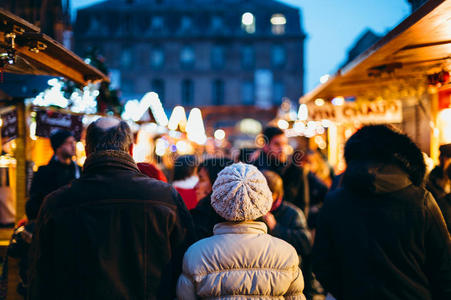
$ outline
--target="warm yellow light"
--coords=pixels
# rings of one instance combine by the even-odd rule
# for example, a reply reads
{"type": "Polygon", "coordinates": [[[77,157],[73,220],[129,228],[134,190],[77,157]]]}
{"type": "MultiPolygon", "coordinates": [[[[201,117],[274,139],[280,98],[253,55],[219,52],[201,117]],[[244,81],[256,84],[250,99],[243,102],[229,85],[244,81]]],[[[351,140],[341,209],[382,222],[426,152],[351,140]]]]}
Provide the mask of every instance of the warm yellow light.
{"type": "Polygon", "coordinates": [[[325,101],[321,98],[317,98],[315,101],[315,105],[319,106],[323,106],[325,103],[325,101]]]}
{"type": "Polygon", "coordinates": [[[287,129],[288,129],[289,125],[289,123],[285,120],[282,119],[277,122],[279,123],[277,123],[279,128],[284,130],[287,129]]]}
{"type": "Polygon", "coordinates": [[[254,15],[252,13],[248,12],[247,12],[242,15],[242,24],[248,26],[252,25],[254,22],[254,15]]]}
{"type": "Polygon", "coordinates": [[[183,130],[185,129],[187,121],[186,116],[185,109],[181,106],[175,106],[169,120],[168,124],[168,128],[171,130],[176,130],[180,125],[180,129],[183,130]]]}
{"type": "Polygon", "coordinates": [[[204,126],[201,112],[199,108],[193,108],[190,112],[187,123],[186,128],[187,135],[188,139],[198,144],[203,145],[206,143],[207,139],[204,126]]]}
{"type": "Polygon", "coordinates": [[[440,144],[446,144],[451,143],[451,108],[448,108],[441,111],[440,112],[438,116],[438,124],[440,131],[440,144]]]}
{"type": "Polygon", "coordinates": [[[330,79],[330,75],[328,74],[326,74],[320,77],[320,83],[323,84],[329,80],[330,79]]]}
{"type": "Polygon", "coordinates": [[[214,134],[215,139],[219,140],[223,140],[224,139],[226,135],[224,130],[220,129],[219,129],[215,131],[214,134]]]}
{"type": "Polygon", "coordinates": [[[156,140],[156,146],[155,153],[159,156],[163,156],[166,152],[167,148],[169,147],[169,143],[165,140],[161,138],[156,140]]]}
{"type": "Polygon", "coordinates": [[[85,149],[84,145],[83,143],[79,141],[79,142],[76,143],[76,147],[77,151],[83,152],[85,149]]]}
{"type": "Polygon", "coordinates": [[[331,101],[333,105],[340,106],[344,105],[345,101],[344,97],[338,96],[340,97],[336,97],[331,101]]]}
{"type": "Polygon", "coordinates": [[[298,115],[298,119],[302,121],[304,121],[308,119],[308,108],[306,104],[301,104],[299,108],[298,115]]]}
{"type": "Polygon", "coordinates": [[[190,152],[191,148],[189,144],[185,141],[183,140],[181,140],[176,143],[177,152],[182,155],[184,154],[188,154],[190,152]]]}
{"type": "Polygon", "coordinates": [[[295,122],[294,126],[293,124],[293,129],[294,129],[296,133],[300,134],[301,133],[305,130],[305,124],[302,122],[295,122]]]}
{"type": "Polygon", "coordinates": [[[270,20],[272,25],[285,25],[286,23],[286,19],[284,15],[282,14],[273,14],[270,20]]]}

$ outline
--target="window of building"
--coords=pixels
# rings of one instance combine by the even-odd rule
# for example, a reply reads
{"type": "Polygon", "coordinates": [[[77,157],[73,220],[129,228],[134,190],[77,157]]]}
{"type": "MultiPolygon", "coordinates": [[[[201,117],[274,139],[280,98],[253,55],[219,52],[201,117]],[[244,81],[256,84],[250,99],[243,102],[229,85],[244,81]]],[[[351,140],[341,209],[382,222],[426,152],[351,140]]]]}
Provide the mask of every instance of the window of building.
{"type": "Polygon", "coordinates": [[[273,45],[271,48],[271,62],[272,66],[276,68],[280,68],[284,66],[286,61],[286,55],[285,48],[281,45],[273,45]]]}
{"type": "Polygon", "coordinates": [[[164,103],[165,99],[165,84],[164,80],[160,79],[153,79],[151,83],[152,91],[158,94],[161,103],[164,103]]]}
{"type": "Polygon", "coordinates": [[[217,79],[213,81],[212,88],[212,94],[213,104],[216,105],[223,105],[224,103],[224,84],[223,80],[217,79]]]}
{"type": "Polygon", "coordinates": [[[186,79],[182,81],[181,93],[183,94],[181,95],[182,101],[182,105],[185,105],[190,106],[194,104],[194,86],[193,81],[189,79],[186,79]]]}
{"type": "Polygon", "coordinates": [[[276,35],[280,35],[285,33],[286,19],[284,15],[282,14],[273,14],[270,20],[271,24],[272,28],[271,26],[272,33],[276,35]]]}
{"type": "Polygon", "coordinates": [[[181,20],[180,29],[182,31],[189,31],[192,27],[192,18],[187,16],[183,16],[181,20]]]}
{"type": "Polygon", "coordinates": [[[162,48],[158,46],[152,49],[150,55],[150,64],[153,69],[160,69],[164,66],[165,58],[164,52],[162,48]]]}
{"type": "Polygon", "coordinates": [[[121,52],[121,56],[120,61],[121,63],[121,67],[126,68],[130,68],[132,65],[132,52],[130,48],[123,48],[121,52]]]}
{"type": "Polygon", "coordinates": [[[254,47],[250,45],[246,45],[242,47],[241,55],[241,59],[242,67],[245,69],[251,69],[255,67],[255,54],[254,47]]]}
{"type": "Polygon", "coordinates": [[[153,30],[155,30],[162,29],[164,26],[164,21],[163,17],[159,16],[154,16],[151,21],[151,26],[153,30]]]}
{"type": "Polygon", "coordinates": [[[253,14],[249,12],[246,12],[242,14],[241,21],[241,27],[246,33],[251,34],[255,33],[255,27],[256,29],[255,22],[255,18],[253,14]]]}
{"type": "Polygon", "coordinates": [[[184,46],[181,51],[180,54],[180,62],[183,68],[190,68],[194,66],[195,60],[195,55],[194,48],[191,46],[184,46]]]}
{"type": "Polygon", "coordinates": [[[123,80],[122,79],[120,88],[123,93],[133,93],[133,81],[123,80]]]}
{"type": "Polygon", "coordinates": [[[280,105],[282,102],[283,97],[284,99],[285,93],[285,88],[283,82],[279,81],[275,81],[273,85],[273,104],[276,105],[280,105]]]}
{"type": "Polygon", "coordinates": [[[224,26],[222,17],[218,16],[213,16],[211,20],[211,27],[213,31],[219,31],[223,29],[223,25],[224,26]]]}
{"type": "Polygon", "coordinates": [[[242,99],[242,104],[247,105],[253,105],[254,103],[254,83],[251,81],[246,81],[242,83],[241,91],[242,99]]]}
{"type": "Polygon", "coordinates": [[[213,69],[220,69],[224,68],[225,62],[225,50],[224,46],[220,45],[214,45],[211,50],[211,65],[213,69]]]}

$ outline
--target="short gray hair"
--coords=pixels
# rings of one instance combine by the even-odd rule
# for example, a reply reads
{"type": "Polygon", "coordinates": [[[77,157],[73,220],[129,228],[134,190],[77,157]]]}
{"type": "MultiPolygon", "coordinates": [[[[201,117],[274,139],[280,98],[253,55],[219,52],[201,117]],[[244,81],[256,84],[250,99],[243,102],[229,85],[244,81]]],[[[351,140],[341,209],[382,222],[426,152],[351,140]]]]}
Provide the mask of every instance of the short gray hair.
{"type": "Polygon", "coordinates": [[[133,142],[133,138],[131,130],[128,124],[121,120],[109,117],[111,118],[101,118],[93,122],[88,126],[86,134],[86,149],[88,153],[93,153],[98,151],[113,150],[128,152],[133,142]]]}

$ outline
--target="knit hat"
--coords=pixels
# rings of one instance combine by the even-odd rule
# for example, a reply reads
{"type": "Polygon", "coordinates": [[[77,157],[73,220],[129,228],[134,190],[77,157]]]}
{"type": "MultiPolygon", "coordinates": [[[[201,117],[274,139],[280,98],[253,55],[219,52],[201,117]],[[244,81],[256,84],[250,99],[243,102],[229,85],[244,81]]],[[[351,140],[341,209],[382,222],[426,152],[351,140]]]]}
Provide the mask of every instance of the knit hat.
{"type": "Polygon", "coordinates": [[[237,163],[223,169],[218,175],[218,177],[213,186],[213,192],[211,198],[211,204],[214,210],[222,217],[229,221],[237,221],[254,220],[266,214],[271,208],[273,200],[272,194],[262,173],[254,166],[247,164],[237,163]]]}
{"type": "Polygon", "coordinates": [[[55,151],[65,142],[67,138],[73,136],[73,134],[67,130],[59,129],[58,130],[51,134],[50,139],[53,150],[55,151]]]}

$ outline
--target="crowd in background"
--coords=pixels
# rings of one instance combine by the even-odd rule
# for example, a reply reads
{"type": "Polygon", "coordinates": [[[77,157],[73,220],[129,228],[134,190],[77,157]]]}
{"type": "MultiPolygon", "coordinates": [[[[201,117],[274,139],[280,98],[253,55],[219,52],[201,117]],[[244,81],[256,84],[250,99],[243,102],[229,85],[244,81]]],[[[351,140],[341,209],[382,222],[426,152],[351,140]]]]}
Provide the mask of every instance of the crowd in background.
{"type": "Polygon", "coordinates": [[[428,175],[422,152],[407,136],[385,125],[364,126],[347,141],[345,148],[346,171],[336,177],[319,152],[305,151],[287,155],[288,139],[280,128],[268,127],[262,132],[265,142],[263,147],[254,151],[243,151],[237,159],[226,157],[199,158],[192,155],[179,156],[175,161],[172,178],[168,179],[158,167],[150,163],[135,163],[129,154],[133,152],[129,129],[125,123],[111,118],[102,118],[89,126],[86,139],[87,157],[81,177],[71,159],[73,142],[67,132],[52,136],[52,144],[55,154],[49,165],[40,168],[33,181],[30,199],[27,204],[27,215],[33,227],[33,245],[29,255],[25,256],[22,270],[23,290],[33,299],[188,299],[285,297],[291,299],[323,299],[328,295],[337,299],[451,299],[451,244],[449,235],[451,212],[451,144],[441,146],[440,164],[428,175]],[[47,194],[72,181],[70,185],[64,187],[44,198],[47,194]]]}

